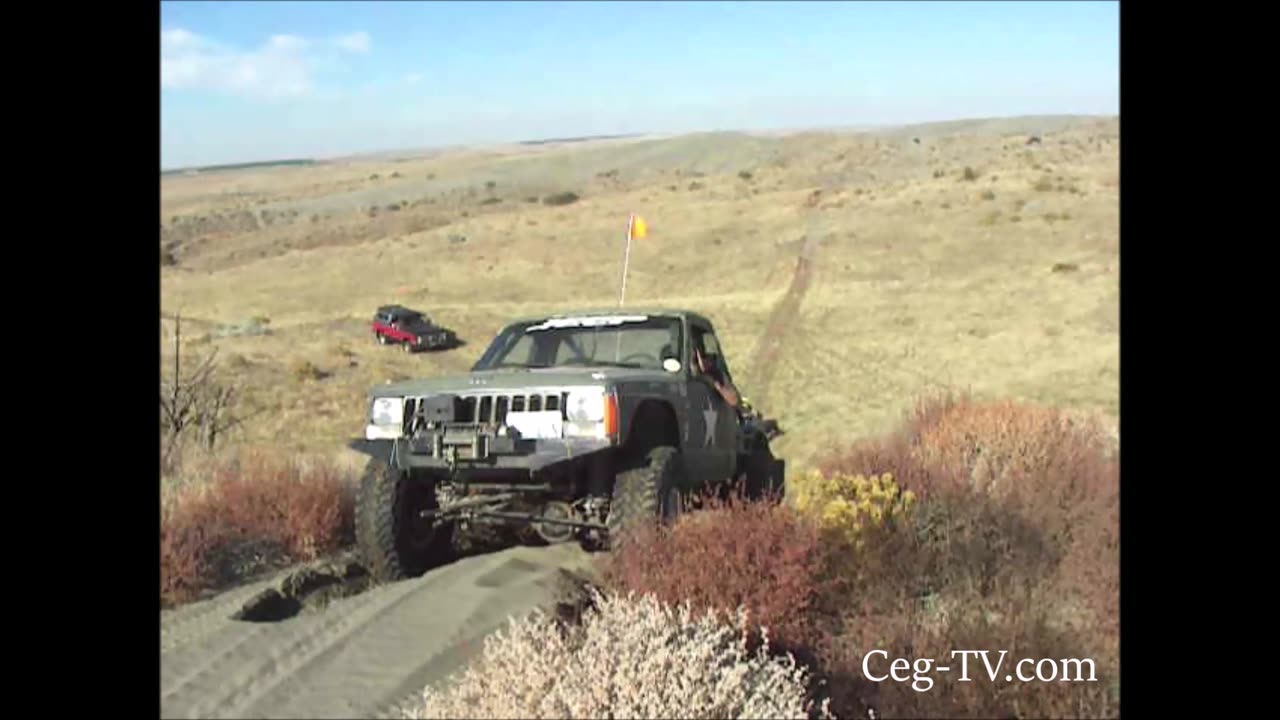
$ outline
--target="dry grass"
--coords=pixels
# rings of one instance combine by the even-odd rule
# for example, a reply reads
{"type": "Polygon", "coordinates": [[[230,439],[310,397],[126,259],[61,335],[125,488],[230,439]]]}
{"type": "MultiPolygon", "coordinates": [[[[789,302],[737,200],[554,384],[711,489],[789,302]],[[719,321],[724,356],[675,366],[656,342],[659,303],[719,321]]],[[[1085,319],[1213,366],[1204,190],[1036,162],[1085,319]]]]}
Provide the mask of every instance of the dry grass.
{"type": "Polygon", "coordinates": [[[427,688],[421,705],[408,715],[414,718],[761,718],[808,718],[824,709],[809,702],[808,673],[791,660],[771,657],[766,646],[751,652],[745,639],[746,613],[722,617],[720,612],[695,613],[690,605],[671,607],[653,598],[597,594],[594,608],[589,609],[582,624],[567,627],[541,612],[513,622],[507,629],[488,638],[480,660],[442,689],[427,688]]]}
{"type": "MultiPolygon", "coordinates": [[[[456,154],[394,163],[378,161],[164,178],[162,221],[270,208],[284,220],[195,234],[172,251],[178,265],[162,268],[162,307],[212,324],[206,330],[223,356],[237,353],[251,362],[242,374],[247,403],[260,411],[246,431],[246,442],[284,443],[294,450],[329,451],[361,431],[364,392],[387,379],[457,372],[467,369],[504,321],[516,314],[616,302],[627,214],[636,211],[650,223],[651,234],[633,245],[627,301],[691,306],[710,315],[720,327],[732,371],[748,396],[768,396],[768,410],[789,429],[777,447],[799,471],[835,440],[879,433],[912,395],[945,386],[1118,415],[1118,143],[1074,149],[1050,143],[1027,153],[1080,188],[1081,194],[1034,191],[1044,173],[1000,147],[1025,137],[935,134],[925,148],[892,138],[846,134],[811,134],[773,139],[706,136],[539,151],[456,154]],[[423,307],[470,344],[450,352],[407,355],[371,343],[366,322],[373,308],[389,301],[423,307]],[[754,366],[763,328],[789,282],[804,236],[815,235],[813,283],[787,328],[768,389],[758,386],[765,369],[754,366]],[[260,315],[272,318],[270,335],[220,337],[213,330],[260,315]],[[321,382],[291,382],[289,364],[309,360],[332,374],[321,382]],[[569,187],[582,198],[569,206],[545,206],[539,199],[569,187]],[[354,354],[341,364],[323,360],[334,341],[346,342],[354,354]],[[408,206],[370,221],[359,209],[407,201],[408,206]],[[482,205],[491,180],[506,197],[538,200],[482,205]],[[1066,275],[1045,272],[1066,256],[1082,269],[1066,275]],[[982,170],[978,182],[956,182],[966,166],[982,170]],[[994,205],[1006,213],[992,225],[982,223],[994,205]],[[1029,222],[1051,212],[1068,219],[1029,222]],[[981,201],[976,193],[990,190],[999,200],[981,201]],[[813,208],[805,205],[815,189],[823,190],[813,208]],[[751,183],[738,176],[750,167],[751,183]]],[[[1112,121],[1058,132],[1064,138],[1089,137],[1116,127],[1112,121]]]]}

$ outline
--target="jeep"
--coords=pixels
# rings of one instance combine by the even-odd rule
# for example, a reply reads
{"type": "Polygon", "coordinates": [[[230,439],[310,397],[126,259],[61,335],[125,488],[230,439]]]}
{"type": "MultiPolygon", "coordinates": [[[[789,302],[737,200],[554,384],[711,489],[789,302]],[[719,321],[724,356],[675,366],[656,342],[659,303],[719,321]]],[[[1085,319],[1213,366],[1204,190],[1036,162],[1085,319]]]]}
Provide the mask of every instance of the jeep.
{"type": "Polygon", "coordinates": [[[535,542],[560,543],[577,540],[587,546],[616,548],[633,528],[672,521],[690,498],[709,492],[723,495],[738,480],[747,498],[781,497],[784,463],[772,456],[768,443],[780,431],[743,401],[733,408],[695,366],[695,349],[719,376],[733,383],[710,320],[688,310],[610,310],[538,316],[512,322],[501,330],[466,375],[388,383],[369,393],[365,434],[349,444],[370,458],[357,495],[356,540],[374,576],[387,581],[414,576],[437,564],[450,549],[455,530],[477,524],[505,525],[535,542]]]}
{"type": "Polygon", "coordinates": [[[381,345],[400,344],[405,352],[453,347],[456,342],[456,338],[453,332],[437,325],[424,313],[398,305],[385,305],[377,308],[371,322],[371,327],[374,340],[381,345]]]}

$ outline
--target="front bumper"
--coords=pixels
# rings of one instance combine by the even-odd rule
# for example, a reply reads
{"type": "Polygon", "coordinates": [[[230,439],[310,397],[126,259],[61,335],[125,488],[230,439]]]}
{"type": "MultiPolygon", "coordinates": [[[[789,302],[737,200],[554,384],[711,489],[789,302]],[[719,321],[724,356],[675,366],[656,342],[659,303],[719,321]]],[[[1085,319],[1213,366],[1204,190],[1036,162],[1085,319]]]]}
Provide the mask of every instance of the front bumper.
{"type": "Polygon", "coordinates": [[[480,471],[517,471],[530,474],[555,464],[576,459],[611,448],[610,440],[587,438],[525,440],[499,436],[473,428],[450,428],[443,431],[428,431],[414,437],[386,438],[360,438],[351,440],[347,446],[357,451],[404,468],[418,469],[480,471]]]}
{"type": "Polygon", "coordinates": [[[414,347],[420,349],[429,350],[447,347],[452,344],[452,338],[447,335],[439,335],[420,338],[414,343],[414,347]]]}

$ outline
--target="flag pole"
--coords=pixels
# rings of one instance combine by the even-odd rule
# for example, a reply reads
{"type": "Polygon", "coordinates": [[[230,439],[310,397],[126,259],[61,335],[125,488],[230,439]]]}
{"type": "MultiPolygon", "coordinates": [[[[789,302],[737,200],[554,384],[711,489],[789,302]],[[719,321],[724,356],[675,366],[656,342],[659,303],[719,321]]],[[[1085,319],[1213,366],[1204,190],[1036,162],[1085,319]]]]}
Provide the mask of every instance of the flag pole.
{"type": "Polygon", "coordinates": [[[635,220],[635,216],[633,212],[630,216],[627,228],[626,237],[624,259],[624,264],[622,274],[621,287],[619,303],[620,308],[624,305],[625,295],[626,283],[629,266],[629,257],[632,233],[635,220]]]}

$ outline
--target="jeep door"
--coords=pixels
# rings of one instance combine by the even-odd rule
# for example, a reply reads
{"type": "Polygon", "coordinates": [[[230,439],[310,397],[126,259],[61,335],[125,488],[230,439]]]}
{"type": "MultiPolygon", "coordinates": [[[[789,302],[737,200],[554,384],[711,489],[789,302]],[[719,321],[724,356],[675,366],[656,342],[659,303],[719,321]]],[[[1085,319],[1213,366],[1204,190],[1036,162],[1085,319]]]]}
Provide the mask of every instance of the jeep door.
{"type": "Polygon", "coordinates": [[[698,371],[693,351],[698,349],[707,360],[718,362],[730,381],[719,345],[712,329],[707,325],[690,321],[690,351],[686,367],[689,377],[687,428],[685,452],[690,471],[709,481],[719,481],[731,478],[735,472],[737,449],[737,411],[725,401],[710,379],[698,371]]]}

